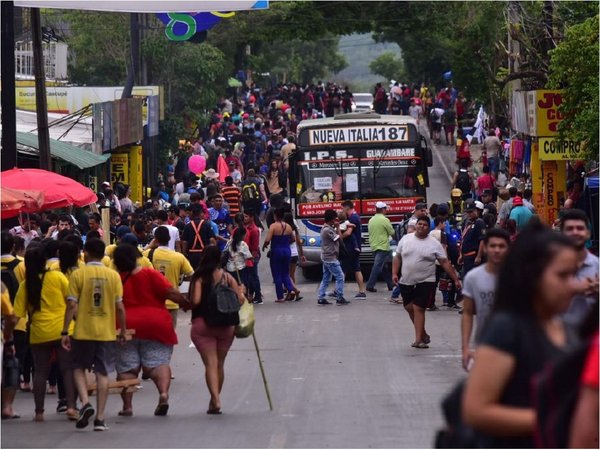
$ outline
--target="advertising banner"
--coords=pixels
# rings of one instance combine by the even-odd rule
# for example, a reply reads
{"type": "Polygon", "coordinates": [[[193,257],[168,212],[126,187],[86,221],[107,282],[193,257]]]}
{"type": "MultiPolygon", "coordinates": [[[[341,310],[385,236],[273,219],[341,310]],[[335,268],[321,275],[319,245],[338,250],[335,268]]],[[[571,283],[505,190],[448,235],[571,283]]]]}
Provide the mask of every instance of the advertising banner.
{"type": "Polygon", "coordinates": [[[562,95],[560,90],[536,90],[527,92],[528,127],[529,135],[539,137],[550,137],[558,135],[558,124],[563,120],[563,114],[557,110],[562,101],[562,95]]]}
{"type": "Polygon", "coordinates": [[[142,190],[142,178],[143,174],[142,169],[142,145],[131,145],[129,152],[129,177],[131,192],[130,198],[134,202],[139,202],[140,205],[143,201],[142,190]]]}
{"type": "Polygon", "coordinates": [[[125,184],[129,184],[129,155],[126,153],[113,153],[110,160],[111,180],[111,184],[113,185],[118,182],[125,184]]]}
{"type": "Polygon", "coordinates": [[[539,138],[539,159],[544,161],[555,160],[579,160],[584,158],[583,154],[584,148],[584,143],[567,140],[560,142],[555,138],[539,138]]]}
{"type": "MultiPolygon", "coordinates": [[[[405,198],[385,198],[354,201],[356,213],[367,215],[374,215],[376,212],[376,203],[382,201],[388,205],[387,214],[401,214],[413,212],[417,201],[421,199],[420,197],[409,197],[405,198]]],[[[302,203],[298,204],[298,213],[299,217],[322,217],[327,209],[333,209],[337,211],[342,211],[341,201],[331,201],[327,202],[322,202],[302,203]]]]}

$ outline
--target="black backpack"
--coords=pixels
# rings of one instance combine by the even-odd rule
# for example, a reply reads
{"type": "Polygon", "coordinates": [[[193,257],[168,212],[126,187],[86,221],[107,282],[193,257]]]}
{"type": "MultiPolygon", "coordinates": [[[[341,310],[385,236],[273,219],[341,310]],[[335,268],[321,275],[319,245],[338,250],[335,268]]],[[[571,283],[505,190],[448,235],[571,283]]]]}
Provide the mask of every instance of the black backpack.
{"type": "Polygon", "coordinates": [[[17,266],[20,262],[19,258],[15,258],[7,263],[1,263],[1,280],[7,288],[9,292],[10,299],[13,304],[15,299],[19,284],[14,271],[17,266]]]}
{"type": "Polygon", "coordinates": [[[586,343],[580,345],[572,351],[551,362],[547,363],[543,371],[535,375],[532,380],[532,398],[537,420],[535,425],[534,436],[537,448],[568,448],[569,441],[570,426],[577,401],[581,384],[581,377],[590,345],[586,343]]]}
{"type": "Polygon", "coordinates": [[[239,313],[240,306],[237,295],[234,290],[224,283],[225,274],[217,285],[213,287],[206,299],[207,301],[204,318],[208,326],[234,326],[239,324],[239,313]]]}
{"type": "Polygon", "coordinates": [[[468,194],[471,190],[471,181],[468,172],[464,169],[460,169],[458,173],[456,184],[456,187],[460,189],[461,190],[463,194],[468,194]]]}
{"type": "Polygon", "coordinates": [[[248,182],[242,185],[242,200],[245,201],[251,200],[255,200],[260,198],[257,184],[253,181],[252,182],[248,182]]]}
{"type": "Polygon", "coordinates": [[[400,242],[401,238],[405,235],[407,234],[408,223],[410,219],[410,217],[406,217],[403,221],[396,225],[395,234],[394,239],[395,237],[396,242],[400,242]]]}

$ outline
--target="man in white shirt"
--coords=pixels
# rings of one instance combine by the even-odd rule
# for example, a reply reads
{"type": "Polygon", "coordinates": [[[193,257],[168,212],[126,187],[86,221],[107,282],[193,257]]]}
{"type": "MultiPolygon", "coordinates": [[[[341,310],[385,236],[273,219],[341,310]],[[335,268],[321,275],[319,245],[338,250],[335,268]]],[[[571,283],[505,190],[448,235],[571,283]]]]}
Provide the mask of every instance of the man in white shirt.
{"type": "Polygon", "coordinates": [[[170,250],[174,250],[181,253],[181,247],[180,236],[178,228],[172,225],[168,225],[168,215],[167,211],[163,210],[158,210],[156,214],[158,226],[163,226],[167,228],[169,232],[170,238],[168,243],[168,247],[170,250]]]}

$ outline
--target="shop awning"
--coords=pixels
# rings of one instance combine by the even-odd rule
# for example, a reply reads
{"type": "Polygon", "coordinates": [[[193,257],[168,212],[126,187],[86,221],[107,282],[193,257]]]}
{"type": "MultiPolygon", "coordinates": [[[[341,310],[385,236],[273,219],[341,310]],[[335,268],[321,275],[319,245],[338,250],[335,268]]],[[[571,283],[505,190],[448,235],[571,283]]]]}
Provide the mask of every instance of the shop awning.
{"type": "MultiPolygon", "coordinates": [[[[55,157],[74,165],[81,169],[93,167],[105,163],[111,154],[99,155],[78,147],[58,140],[50,139],[50,152],[52,157],[55,157]]],[[[17,132],[17,144],[38,150],[38,138],[37,134],[31,133],[17,132]]]]}

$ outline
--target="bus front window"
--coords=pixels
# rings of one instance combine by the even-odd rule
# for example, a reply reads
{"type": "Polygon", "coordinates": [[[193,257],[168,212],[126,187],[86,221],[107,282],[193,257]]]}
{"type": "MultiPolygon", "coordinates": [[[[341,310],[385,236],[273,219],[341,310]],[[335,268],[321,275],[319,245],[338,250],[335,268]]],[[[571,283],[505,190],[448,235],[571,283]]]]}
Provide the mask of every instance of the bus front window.
{"type": "Polygon", "coordinates": [[[390,198],[417,197],[425,195],[425,187],[422,176],[419,176],[417,166],[392,166],[380,165],[379,167],[372,165],[363,166],[361,169],[361,199],[390,198]]]}

